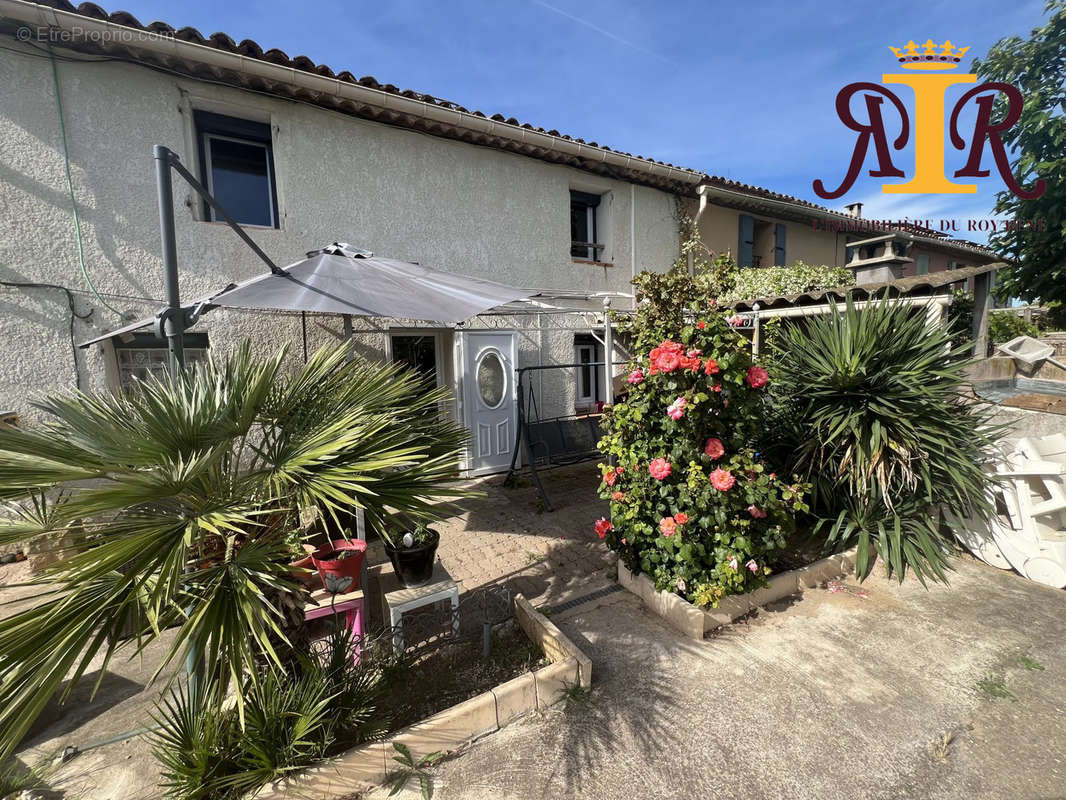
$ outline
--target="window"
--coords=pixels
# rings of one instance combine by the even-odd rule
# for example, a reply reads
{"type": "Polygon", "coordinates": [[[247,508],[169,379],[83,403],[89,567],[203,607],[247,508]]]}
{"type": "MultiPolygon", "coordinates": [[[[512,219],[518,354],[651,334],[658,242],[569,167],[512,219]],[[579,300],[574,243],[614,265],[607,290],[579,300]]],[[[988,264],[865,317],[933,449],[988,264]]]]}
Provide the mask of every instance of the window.
{"type": "MultiPolygon", "coordinates": [[[[126,337],[117,337],[113,340],[117,363],[120,389],[127,390],[134,388],[138,382],[152,376],[163,377],[169,369],[169,352],[167,340],[148,333],[134,333],[126,337]]],[[[206,361],[208,352],[208,335],[204,333],[185,333],[183,341],[186,365],[206,361]]]]}
{"type": "Polygon", "coordinates": [[[925,275],[929,274],[930,257],[929,254],[921,253],[916,256],[916,275],[925,275]]]}
{"type": "Polygon", "coordinates": [[[601,232],[597,223],[597,214],[602,199],[600,195],[571,190],[571,254],[572,258],[596,261],[602,260],[605,245],[601,239],[601,232]]]}
{"type": "Polygon", "coordinates": [[[420,375],[432,386],[440,385],[437,360],[437,337],[434,333],[420,334],[414,333],[408,334],[390,334],[391,360],[395,363],[402,363],[420,375]]]}
{"type": "MultiPolygon", "coordinates": [[[[208,190],[239,224],[278,228],[277,203],[271,135],[269,125],[197,110],[194,114],[200,157],[201,180],[208,190]]],[[[216,213],[205,202],[204,211],[206,220],[217,221],[216,213]]]]}
{"type": "Polygon", "coordinates": [[[787,226],[782,223],[773,223],[769,221],[757,219],[747,214],[738,215],[739,226],[737,266],[742,267],[757,267],[786,264],[786,250],[787,226]]]}
{"type": "Polygon", "coordinates": [[[578,410],[590,410],[597,407],[598,402],[605,400],[602,389],[603,355],[603,348],[592,336],[578,335],[575,339],[574,350],[577,373],[577,383],[575,395],[575,405],[578,410]]]}

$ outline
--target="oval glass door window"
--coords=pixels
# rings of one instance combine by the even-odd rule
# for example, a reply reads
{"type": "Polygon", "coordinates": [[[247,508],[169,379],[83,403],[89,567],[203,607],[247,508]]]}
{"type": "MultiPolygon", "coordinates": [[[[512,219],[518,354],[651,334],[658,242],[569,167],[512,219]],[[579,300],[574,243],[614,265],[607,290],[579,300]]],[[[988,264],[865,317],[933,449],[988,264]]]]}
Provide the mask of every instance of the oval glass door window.
{"type": "Polygon", "coordinates": [[[489,408],[496,408],[500,406],[504,399],[506,384],[504,365],[499,355],[495,352],[489,351],[479,361],[476,372],[476,382],[481,401],[489,408]]]}

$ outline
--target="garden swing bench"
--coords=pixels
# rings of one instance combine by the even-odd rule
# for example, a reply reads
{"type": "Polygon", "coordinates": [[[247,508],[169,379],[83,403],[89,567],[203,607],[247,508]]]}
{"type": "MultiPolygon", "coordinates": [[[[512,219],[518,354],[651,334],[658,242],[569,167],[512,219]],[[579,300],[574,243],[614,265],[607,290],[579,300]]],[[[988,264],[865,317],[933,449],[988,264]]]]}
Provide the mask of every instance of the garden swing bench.
{"type": "Polygon", "coordinates": [[[546,417],[542,417],[530,373],[546,370],[558,370],[578,368],[605,368],[606,362],[586,362],[571,364],[555,364],[524,367],[517,370],[516,390],[518,423],[509,471],[503,485],[509,487],[515,487],[521,468],[517,466],[520,452],[524,458],[546,511],[554,511],[537,469],[570,465],[600,457],[596,446],[601,436],[602,403],[599,410],[546,417]]]}

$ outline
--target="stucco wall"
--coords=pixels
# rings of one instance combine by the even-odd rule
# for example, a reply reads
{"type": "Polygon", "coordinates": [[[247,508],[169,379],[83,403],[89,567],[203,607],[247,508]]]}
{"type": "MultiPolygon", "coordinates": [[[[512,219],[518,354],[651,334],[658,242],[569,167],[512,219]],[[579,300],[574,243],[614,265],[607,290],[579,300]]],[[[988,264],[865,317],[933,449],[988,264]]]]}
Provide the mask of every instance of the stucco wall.
{"type": "MultiPolygon", "coordinates": [[[[81,216],[85,261],[96,286],[114,308],[138,317],[156,311],[164,294],[151,146],[170,146],[196,173],[191,111],[197,108],[265,122],[272,125],[280,220],[279,230],[248,229],[255,241],[280,265],[302,258],[305,251],[339,239],[393,257],[522,286],[587,292],[628,291],[633,270],[668,268],[678,251],[675,198],[664,192],[589,175],[578,170],[365,121],[306,105],[177,78],[124,63],[58,64],[75,193],[81,216]],[[569,254],[569,189],[604,192],[609,235],[608,268],[573,263],[569,254]]],[[[78,314],[92,313],[92,320],[74,325],[77,340],[117,327],[120,319],[89,294],[79,267],[49,60],[7,53],[0,63],[0,184],[0,280],[48,282],[75,289],[78,314]]],[[[66,296],[58,290],[0,288],[0,327],[7,345],[0,354],[0,408],[27,412],[29,397],[73,385],[66,296]]],[[[201,221],[193,193],[176,179],[177,237],[183,296],[189,299],[261,272],[265,267],[226,226],[201,221]]],[[[288,342],[300,351],[300,317],[217,311],[207,316],[198,328],[209,332],[213,349],[226,350],[247,336],[266,352],[288,342]]],[[[79,354],[82,385],[102,388],[106,348],[96,346],[79,354]]],[[[522,344],[523,360],[549,354],[569,358],[566,334],[553,334],[558,341],[522,344]]],[[[340,336],[340,320],[315,317],[308,324],[311,348],[340,336]]],[[[364,352],[381,354],[386,323],[378,321],[358,337],[364,352]]]]}
{"type": "MultiPolygon", "coordinates": [[[[738,253],[739,233],[739,214],[748,213],[757,220],[786,224],[786,263],[790,265],[798,261],[813,265],[842,265],[844,261],[844,237],[822,230],[815,230],[810,224],[777,218],[772,215],[739,210],[709,203],[700,218],[700,235],[705,245],[716,254],[729,253],[736,259],[738,253]]],[[[756,240],[755,254],[761,256],[763,266],[773,266],[774,256],[773,226],[764,235],[756,240]]]]}

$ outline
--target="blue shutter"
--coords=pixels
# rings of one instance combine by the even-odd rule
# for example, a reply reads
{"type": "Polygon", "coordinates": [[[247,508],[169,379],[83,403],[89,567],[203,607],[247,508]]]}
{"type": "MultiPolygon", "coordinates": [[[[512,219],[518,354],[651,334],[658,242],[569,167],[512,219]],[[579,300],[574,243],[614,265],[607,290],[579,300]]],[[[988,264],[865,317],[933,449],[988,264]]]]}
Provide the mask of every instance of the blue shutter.
{"type": "Polygon", "coordinates": [[[753,265],[754,261],[754,219],[749,215],[741,214],[739,217],[739,235],[737,263],[739,267],[749,267],[753,265]]]}
{"type": "Polygon", "coordinates": [[[787,227],[784,223],[775,224],[775,239],[774,262],[774,266],[782,266],[786,264],[786,239],[787,227]]]}

